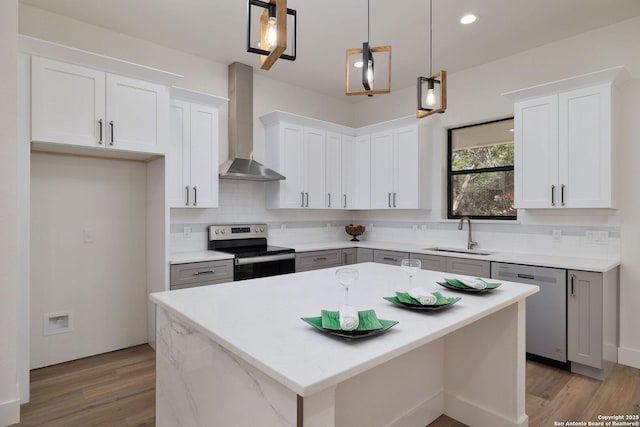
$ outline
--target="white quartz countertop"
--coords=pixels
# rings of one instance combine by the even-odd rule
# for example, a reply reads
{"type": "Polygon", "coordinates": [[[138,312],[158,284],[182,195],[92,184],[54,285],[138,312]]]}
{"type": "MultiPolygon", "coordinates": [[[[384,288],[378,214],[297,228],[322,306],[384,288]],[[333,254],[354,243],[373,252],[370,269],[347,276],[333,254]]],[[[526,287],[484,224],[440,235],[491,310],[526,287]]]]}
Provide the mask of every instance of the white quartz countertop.
{"type": "Polygon", "coordinates": [[[171,254],[170,264],[180,264],[196,262],[213,261],[220,260],[233,259],[235,255],[231,254],[209,250],[204,250],[202,251],[187,252],[175,253],[171,254]]]}
{"type": "Polygon", "coordinates": [[[446,296],[462,296],[461,300],[449,309],[430,313],[418,312],[400,308],[383,299],[384,296],[393,296],[396,290],[407,290],[408,276],[400,267],[371,263],[364,263],[351,266],[359,270],[360,277],[350,288],[350,303],[361,310],[374,308],[379,318],[400,321],[397,325],[379,336],[349,341],[324,334],[302,321],[301,317],[319,317],[322,309],[336,310],[344,300],[344,290],[336,280],[334,268],[151,294],[151,300],[178,316],[229,351],[262,371],[301,396],[308,396],[345,380],[438,338],[525,298],[538,291],[538,287],[505,281],[498,289],[482,294],[461,293],[449,290],[435,283],[443,278],[445,273],[422,270],[414,275],[413,286],[422,286],[430,291],[439,291],[446,296]]]}
{"type": "Polygon", "coordinates": [[[355,247],[385,250],[389,250],[432,255],[482,260],[494,262],[501,262],[517,264],[600,272],[606,272],[620,265],[620,260],[586,258],[565,256],[506,252],[494,251],[489,255],[470,254],[429,250],[424,249],[437,245],[389,242],[367,241],[352,242],[348,241],[337,241],[333,242],[306,243],[300,244],[285,244],[299,252],[355,247]]]}

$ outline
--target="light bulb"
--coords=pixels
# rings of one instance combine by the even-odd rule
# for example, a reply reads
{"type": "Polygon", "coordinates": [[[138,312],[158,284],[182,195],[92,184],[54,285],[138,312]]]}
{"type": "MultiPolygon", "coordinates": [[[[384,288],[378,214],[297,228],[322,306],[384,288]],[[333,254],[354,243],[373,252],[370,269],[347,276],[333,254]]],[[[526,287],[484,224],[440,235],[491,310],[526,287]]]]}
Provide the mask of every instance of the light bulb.
{"type": "Polygon", "coordinates": [[[367,80],[371,91],[373,88],[373,78],[374,80],[373,71],[373,61],[371,60],[368,61],[367,70],[367,75],[366,73],[367,80]]]}
{"type": "Polygon", "coordinates": [[[363,66],[363,62],[361,61],[356,61],[353,66],[356,68],[362,68],[363,66]]]}
{"type": "Polygon", "coordinates": [[[277,42],[277,31],[276,24],[277,22],[275,17],[269,17],[268,19],[266,35],[267,49],[271,49],[271,48],[276,46],[277,42]]]}
{"type": "Polygon", "coordinates": [[[429,88],[427,91],[426,102],[427,106],[432,107],[436,105],[436,100],[435,91],[433,88],[429,88]]]}

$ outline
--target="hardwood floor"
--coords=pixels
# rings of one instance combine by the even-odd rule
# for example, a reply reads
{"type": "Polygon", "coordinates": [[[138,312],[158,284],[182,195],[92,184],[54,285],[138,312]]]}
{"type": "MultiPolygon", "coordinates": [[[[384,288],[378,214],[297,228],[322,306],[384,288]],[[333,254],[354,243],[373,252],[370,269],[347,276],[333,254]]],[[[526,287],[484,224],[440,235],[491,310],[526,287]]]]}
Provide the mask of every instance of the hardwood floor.
{"type": "MultiPolygon", "coordinates": [[[[31,402],[21,407],[21,423],[11,427],[88,427],[97,426],[110,427],[155,426],[155,353],[147,344],[31,371],[31,402]]],[[[606,381],[602,382],[533,362],[527,361],[527,409],[530,427],[552,427],[555,421],[598,421],[597,415],[640,415],[640,370],[618,364],[606,381]]],[[[428,427],[457,427],[465,425],[445,416],[441,416],[428,427]]]]}

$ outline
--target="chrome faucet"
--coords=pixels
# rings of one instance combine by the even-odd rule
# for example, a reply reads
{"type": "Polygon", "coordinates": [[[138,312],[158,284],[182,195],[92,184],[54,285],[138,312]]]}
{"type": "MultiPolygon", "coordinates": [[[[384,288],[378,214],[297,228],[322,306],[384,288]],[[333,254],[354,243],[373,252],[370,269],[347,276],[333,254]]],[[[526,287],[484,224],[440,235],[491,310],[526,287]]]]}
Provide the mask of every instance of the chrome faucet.
{"type": "Polygon", "coordinates": [[[468,223],[468,243],[467,248],[468,250],[472,250],[474,246],[478,244],[478,243],[472,240],[472,232],[471,221],[469,217],[467,216],[462,216],[458,225],[458,230],[462,230],[463,228],[463,222],[466,220],[468,223]]]}

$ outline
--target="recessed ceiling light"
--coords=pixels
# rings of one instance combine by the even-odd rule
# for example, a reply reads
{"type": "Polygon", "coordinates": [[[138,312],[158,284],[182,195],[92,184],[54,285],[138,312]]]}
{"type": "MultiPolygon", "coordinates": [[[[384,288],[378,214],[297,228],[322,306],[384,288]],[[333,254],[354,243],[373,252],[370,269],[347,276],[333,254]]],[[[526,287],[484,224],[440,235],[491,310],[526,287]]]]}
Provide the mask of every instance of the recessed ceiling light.
{"type": "Polygon", "coordinates": [[[363,67],[363,63],[362,61],[359,61],[355,62],[353,66],[356,68],[361,68],[363,67]]]}
{"type": "Polygon", "coordinates": [[[477,19],[477,15],[473,14],[466,14],[468,15],[464,15],[460,20],[460,23],[465,24],[470,24],[476,21],[477,19]]]}

